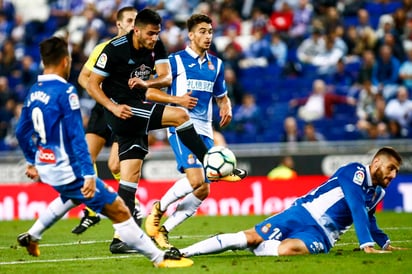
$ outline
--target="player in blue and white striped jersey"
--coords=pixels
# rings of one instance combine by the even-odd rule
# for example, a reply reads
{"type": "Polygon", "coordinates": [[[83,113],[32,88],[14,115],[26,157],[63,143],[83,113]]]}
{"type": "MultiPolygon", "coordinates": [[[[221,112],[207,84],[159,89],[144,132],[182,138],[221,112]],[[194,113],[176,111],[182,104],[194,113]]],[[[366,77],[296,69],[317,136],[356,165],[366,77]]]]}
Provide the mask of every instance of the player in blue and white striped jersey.
{"type": "MultiPolygon", "coordinates": [[[[220,128],[228,125],[232,118],[232,109],[230,100],[227,93],[224,77],[224,68],[222,60],[212,55],[207,52],[211,46],[213,34],[212,21],[208,16],[201,14],[194,14],[187,21],[188,35],[191,43],[183,50],[170,55],[169,59],[171,67],[173,80],[168,95],[174,97],[181,97],[189,95],[197,99],[196,105],[187,109],[196,131],[209,149],[214,145],[212,124],[213,98],[215,98],[219,108],[220,122],[220,128]]],[[[171,246],[168,240],[168,232],[194,214],[203,201],[208,195],[210,191],[210,186],[206,181],[202,164],[193,152],[184,144],[176,132],[176,128],[169,127],[169,142],[174,152],[179,170],[187,175],[183,178],[178,180],[163,196],[160,201],[154,203],[152,209],[145,222],[146,231],[156,242],[161,248],[170,248],[171,246]],[[169,205],[182,198],[182,200],[173,214],[168,219],[160,228],[160,220],[169,205]]],[[[246,176],[246,171],[236,168],[232,174],[219,180],[239,181],[246,176]]],[[[169,97],[160,93],[152,94],[149,90],[146,95],[148,99],[163,102],[169,97]]]]}
{"type": "Polygon", "coordinates": [[[400,168],[402,160],[398,152],[389,147],[383,147],[376,152],[369,166],[354,162],[341,167],[324,183],[307,194],[297,199],[292,206],[280,213],[270,217],[250,229],[236,233],[221,234],[181,249],[181,253],[187,257],[199,255],[218,253],[228,250],[249,249],[257,256],[277,256],[307,254],[328,253],[342,234],[346,232],[353,223],[359,242],[359,248],[368,253],[384,253],[401,248],[392,246],[388,236],[378,227],[375,217],[376,206],[383,198],[385,194],[385,189],[396,176],[400,168]],[[373,248],[376,242],[382,249],[373,248]]]}

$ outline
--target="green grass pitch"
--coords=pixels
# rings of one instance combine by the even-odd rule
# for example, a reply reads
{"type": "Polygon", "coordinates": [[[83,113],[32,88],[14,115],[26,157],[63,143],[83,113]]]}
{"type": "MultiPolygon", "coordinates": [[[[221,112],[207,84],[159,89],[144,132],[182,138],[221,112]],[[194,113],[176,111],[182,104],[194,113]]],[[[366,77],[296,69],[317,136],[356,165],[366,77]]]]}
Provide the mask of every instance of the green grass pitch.
{"type": "MultiPolygon", "coordinates": [[[[394,246],[409,247],[407,251],[396,251],[390,254],[368,254],[358,251],[353,251],[358,245],[355,233],[353,228],[347,232],[329,254],[287,257],[257,257],[246,251],[229,251],[221,254],[193,257],[194,264],[191,268],[179,269],[157,269],[145,258],[140,255],[113,255],[108,251],[113,231],[110,223],[106,218],[80,236],[72,234],[71,230],[79,221],[75,219],[61,220],[44,234],[43,239],[40,244],[41,256],[37,258],[29,256],[24,248],[17,246],[16,236],[29,228],[33,221],[0,221],[0,273],[80,273],[198,273],[234,273],[238,274],[249,273],[352,273],[375,273],[395,274],[411,273],[412,265],[412,213],[378,212],[377,216],[378,224],[390,237],[394,246]]],[[[235,232],[249,228],[266,216],[238,216],[216,217],[196,216],[189,219],[170,234],[170,240],[177,248],[186,246],[220,232],[235,232]]]]}

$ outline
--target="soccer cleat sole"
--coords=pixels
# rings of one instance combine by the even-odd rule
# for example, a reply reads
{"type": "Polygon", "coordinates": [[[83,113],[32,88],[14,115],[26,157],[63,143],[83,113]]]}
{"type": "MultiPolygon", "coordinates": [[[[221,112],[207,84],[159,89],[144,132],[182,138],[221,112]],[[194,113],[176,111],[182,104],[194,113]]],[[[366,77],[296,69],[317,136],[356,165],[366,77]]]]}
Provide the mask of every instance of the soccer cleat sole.
{"type": "Polygon", "coordinates": [[[185,258],[181,258],[178,260],[166,259],[160,262],[161,263],[153,264],[158,268],[178,268],[189,267],[193,265],[193,261],[189,259],[185,258]]]}
{"type": "Polygon", "coordinates": [[[40,251],[38,241],[35,241],[31,240],[31,235],[27,233],[23,233],[19,235],[18,234],[17,240],[20,246],[25,247],[29,255],[36,257],[40,256],[40,251]]]}

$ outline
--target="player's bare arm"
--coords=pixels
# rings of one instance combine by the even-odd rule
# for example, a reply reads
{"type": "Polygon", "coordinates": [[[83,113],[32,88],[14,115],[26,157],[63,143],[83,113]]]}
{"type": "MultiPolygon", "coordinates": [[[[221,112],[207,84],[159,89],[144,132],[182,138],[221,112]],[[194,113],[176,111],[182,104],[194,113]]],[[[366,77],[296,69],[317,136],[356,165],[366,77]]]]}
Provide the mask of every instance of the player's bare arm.
{"type": "Polygon", "coordinates": [[[84,66],[83,66],[80,73],[78,78],[78,82],[81,86],[82,87],[87,90],[87,85],[89,78],[91,74],[91,71],[84,66]]]}
{"type": "Polygon", "coordinates": [[[158,89],[153,88],[149,88],[146,93],[146,98],[149,100],[161,103],[169,104],[175,104],[184,107],[188,109],[192,109],[197,105],[198,99],[199,98],[193,97],[191,96],[192,92],[191,91],[181,96],[173,96],[166,93],[158,89]]]}
{"type": "Polygon", "coordinates": [[[105,94],[101,88],[101,84],[105,78],[104,77],[92,72],[90,76],[89,80],[87,84],[87,90],[90,95],[94,99],[103,106],[110,111],[117,117],[122,119],[126,119],[131,118],[132,114],[130,106],[123,104],[117,104],[110,100],[105,94]]]}
{"type": "Polygon", "coordinates": [[[220,98],[217,98],[216,101],[219,108],[219,114],[221,118],[220,123],[219,122],[220,127],[224,127],[228,125],[231,122],[232,118],[232,108],[230,100],[228,96],[227,95],[220,98]]]}

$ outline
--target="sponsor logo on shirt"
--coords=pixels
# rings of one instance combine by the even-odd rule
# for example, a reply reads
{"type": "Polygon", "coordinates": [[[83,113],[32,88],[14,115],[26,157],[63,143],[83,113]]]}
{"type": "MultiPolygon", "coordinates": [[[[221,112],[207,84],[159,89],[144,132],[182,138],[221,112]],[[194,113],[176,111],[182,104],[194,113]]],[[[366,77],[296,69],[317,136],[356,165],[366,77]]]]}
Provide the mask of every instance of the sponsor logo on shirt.
{"type": "Polygon", "coordinates": [[[355,184],[362,185],[363,181],[364,181],[365,175],[363,171],[361,171],[359,170],[355,172],[353,179],[353,181],[355,184]]]}
{"type": "Polygon", "coordinates": [[[80,104],[79,99],[77,95],[78,94],[73,93],[69,95],[69,100],[70,108],[73,110],[79,109],[80,108],[80,104]]]}
{"type": "Polygon", "coordinates": [[[56,158],[54,153],[53,150],[49,149],[45,149],[45,148],[40,147],[38,148],[39,152],[39,156],[38,158],[40,162],[45,163],[53,164],[56,163],[56,158]]]}
{"type": "Polygon", "coordinates": [[[105,68],[107,61],[107,55],[104,53],[102,53],[99,57],[96,63],[96,66],[101,68],[105,68]]]}

